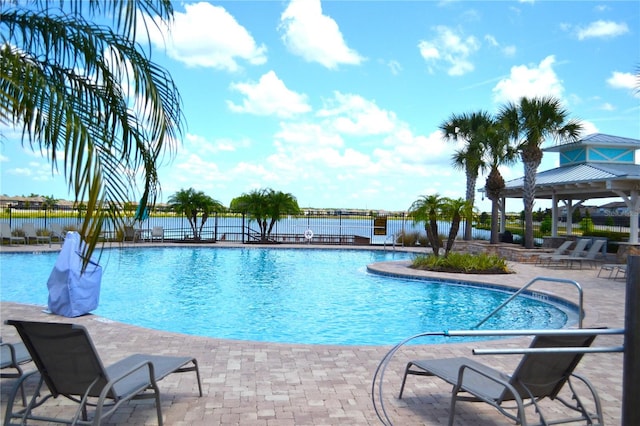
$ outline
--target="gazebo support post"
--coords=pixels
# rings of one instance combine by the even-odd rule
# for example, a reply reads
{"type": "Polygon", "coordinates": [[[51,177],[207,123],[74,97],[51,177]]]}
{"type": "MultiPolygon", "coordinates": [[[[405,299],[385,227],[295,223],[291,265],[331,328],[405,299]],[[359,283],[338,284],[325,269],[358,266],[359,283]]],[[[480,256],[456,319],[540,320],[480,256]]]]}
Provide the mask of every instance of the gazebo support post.
{"type": "Polygon", "coordinates": [[[551,209],[552,217],[552,223],[551,236],[553,237],[557,237],[558,235],[558,199],[557,195],[553,192],[552,199],[552,211],[551,209]]]}

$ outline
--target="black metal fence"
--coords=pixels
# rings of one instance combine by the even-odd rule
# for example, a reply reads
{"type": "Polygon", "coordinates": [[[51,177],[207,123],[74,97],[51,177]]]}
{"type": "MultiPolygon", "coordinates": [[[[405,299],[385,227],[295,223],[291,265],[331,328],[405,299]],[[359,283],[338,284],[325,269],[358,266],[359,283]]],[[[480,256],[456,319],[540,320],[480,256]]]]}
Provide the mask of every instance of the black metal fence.
{"type": "MultiPolygon", "coordinates": [[[[426,245],[426,235],[423,223],[416,223],[404,212],[383,215],[370,212],[308,211],[300,215],[286,216],[276,223],[268,237],[268,241],[282,243],[344,244],[412,245],[426,245]]],[[[119,241],[135,237],[141,240],[149,240],[154,227],[162,227],[165,241],[194,241],[194,233],[186,217],[170,212],[154,212],[144,221],[135,222],[131,211],[129,223],[135,234],[126,233],[124,229],[116,229],[108,223],[103,232],[104,240],[119,241]]],[[[65,231],[78,229],[84,220],[84,211],[68,209],[31,209],[8,207],[0,211],[0,221],[9,225],[14,234],[20,235],[23,223],[33,223],[40,234],[49,234],[53,223],[59,224],[65,231]]],[[[198,233],[201,241],[230,241],[246,243],[259,242],[262,238],[257,223],[241,213],[225,212],[210,216],[200,230],[201,217],[198,218],[198,233]]],[[[519,243],[524,232],[524,225],[519,215],[506,218],[506,227],[514,237],[514,243],[519,243]]],[[[472,238],[478,240],[490,239],[489,223],[480,216],[472,229],[472,238]]],[[[541,244],[544,235],[550,235],[550,229],[546,229],[541,223],[537,223],[535,229],[536,243],[541,244]]],[[[594,228],[617,232],[629,232],[627,227],[593,224],[594,228]]],[[[450,224],[442,220],[439,224],[439,234],[445,238],[449,235],[450,224]]],[[[462,222],[459,233],[460,239],[464,234],[465,226],[462,222]]],[[[573,224],[574,231],[580,230],[580,224],[573,224]]],[[[559,230],[563,229],[567,224],[559,222],[559,230]]]]}

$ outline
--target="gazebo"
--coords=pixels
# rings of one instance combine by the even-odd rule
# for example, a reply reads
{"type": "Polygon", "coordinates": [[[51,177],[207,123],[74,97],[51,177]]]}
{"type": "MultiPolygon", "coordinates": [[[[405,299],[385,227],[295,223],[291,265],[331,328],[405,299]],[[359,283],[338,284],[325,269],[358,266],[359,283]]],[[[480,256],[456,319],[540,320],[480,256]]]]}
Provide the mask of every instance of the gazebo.
{"type": "MultiPolygon", "coordinates": [[[[571,217],[574,210],[587,200],[602,198],[620,197],[625,204],[630,214],[630,226],[629,245],[638,245],[638,239],[640,204],[640,165],[636,163],[636,152],[640,147],[640,140],[597,133],[585,137],[575,142],[556,145],[542,150],[546,152],[558,152],[560,156],[560,167],[538,173],[536,177],[536,199],[550,199],[552,203],[552,236],[557,238],[558,210],[558,202],[564,202],[567,212],[567,234],[571,235],[572,227],[571,217]]],[[[505,204],[506,198],[523,198],[524,177],[506,182],[501,205],[503,219],[506,211],[505,204]]]]}

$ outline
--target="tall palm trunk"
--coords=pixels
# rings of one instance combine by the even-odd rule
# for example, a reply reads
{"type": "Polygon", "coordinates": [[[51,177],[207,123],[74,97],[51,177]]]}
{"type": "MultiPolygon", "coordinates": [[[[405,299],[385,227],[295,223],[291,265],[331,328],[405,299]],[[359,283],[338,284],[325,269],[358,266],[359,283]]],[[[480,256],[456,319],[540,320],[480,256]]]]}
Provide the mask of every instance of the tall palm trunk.
{"type": "Polygon", "coordinates": [[[521,156],[524,166],[523,199],[525,218],[525,225],[524,248],[534,248],[533,212],[535,197],[536,176],[537,170],[541,162],[542,156],[542,152],[537,144],[534,146],[529,146],[522,150],[521,156]]]}
{"type": "Polygon", "coordinates": [[[485,192],[492,203],[491,218],[491,229],[490,244],[495,244],[499,243],[499,216],[498,218],[500,203],[500,195],[505,186],[505,182],[501,175],[497,166],[493,166],[488,176],[485,185],[485,192]]]}
{"type": "Polygon", "coordinates": [[[453,217],[445,250],[445,257],[448,255],[452,248],[459,230],[461,219],[461,215],[456,213],[453,217]]]}
{"type": "Polygon", "coordinates": [[[427,237],[432,249],[435,256],[439,256],[440,240],[438,234],[438,230],[437,219],[431,218],[429,222],[429,226],[424,226],[427,233],[427,237]]]}
{"type": "MultiPolygon", "coordinates": [[[[473,206],[475,202],[476,183],[478,176],[477,170],[476,168],[475,173],[469,169],[467,173],[466,192],[465,197],[468,202],[473,206]]],[[[465,228],[463,240],[469,241],[472,240],[473,217],[465,217],[465,228]]]]}

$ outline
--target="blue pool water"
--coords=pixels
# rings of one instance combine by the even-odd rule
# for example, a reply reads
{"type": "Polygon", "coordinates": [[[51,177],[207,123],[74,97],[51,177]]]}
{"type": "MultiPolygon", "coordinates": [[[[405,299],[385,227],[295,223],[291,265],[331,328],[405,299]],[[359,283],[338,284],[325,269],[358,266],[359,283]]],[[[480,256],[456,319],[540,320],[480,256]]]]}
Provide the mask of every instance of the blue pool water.
{"type": "MultiPolygon", "coordinates": [[[[394,344],[409,336],[423,332],[471,328],[508,297],[508,293],[469,286],[419,280],[399,279],[366,273],[366,264],[382,261],[410,259],[412,254],[397,252],[341,250],[184,247],[104,249],[100,262],[104,268],[99,307],[93,313],[113,320],[151,328],[203,336],[260,341],[316,344],[381,345],[394,344]]],[[[26,254],[3,254],[0,259],[0,300],[46,305],[48,293],[46,283],[58,253],[26,254]]],[[[558,328],[564,326],[568,318],[564,311],[535,299],[518,297],[482,327],[483,329],[558,328]]]]}

